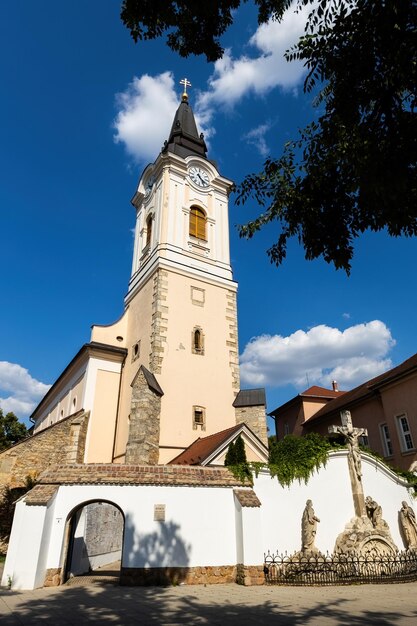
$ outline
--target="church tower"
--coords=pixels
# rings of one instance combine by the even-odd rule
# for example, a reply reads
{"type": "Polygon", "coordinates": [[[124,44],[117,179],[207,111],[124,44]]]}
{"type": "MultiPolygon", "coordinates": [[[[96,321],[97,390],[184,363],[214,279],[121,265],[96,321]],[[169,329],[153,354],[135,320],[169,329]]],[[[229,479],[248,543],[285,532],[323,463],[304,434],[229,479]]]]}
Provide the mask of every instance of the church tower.
{"type": "Polygon", "coordinates": [[[126,445],[126,462],[166,463],[199,437],[207,436],[236,424],[234,402],[239,389],[238,347],[236,299],[237,284],[233,281],[229,250],[228,197],[233,182],[222,176],[214,163],[207,158],[207,150],[203,135],[199,135],[186,91],[187,80],[184,93],[173,122],[169,136],[155,162],[144,169],[132,202],[136,210],[135,239],[131,279],[125,300],[127,349],[129,353],[124,366],[115,447],[115,460],[122,455],[126,445]]]}

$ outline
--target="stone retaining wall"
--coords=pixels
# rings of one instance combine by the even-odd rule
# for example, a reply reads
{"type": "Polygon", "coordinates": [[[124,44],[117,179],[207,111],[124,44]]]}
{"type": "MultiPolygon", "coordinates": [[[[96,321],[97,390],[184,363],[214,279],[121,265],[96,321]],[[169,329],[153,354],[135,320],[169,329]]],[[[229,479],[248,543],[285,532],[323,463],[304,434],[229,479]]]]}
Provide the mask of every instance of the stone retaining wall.
{"type": "Polygon", "coordinates": [[[120,584],[126,586],[142,586],[174,585],[182,583],[187,584],[220,584],[236,582],[236,566],[203,566],[201,567],[176,567],[154,568],[121,568],[120,584]]]}
{"type": "Polygon", "coordinates": [[[236,583],[246,586],[257,586],[265,584],[264,565],[256,566],[246,566],[242,564],[238,564],[236,570],[237,568],[236,583]]]}

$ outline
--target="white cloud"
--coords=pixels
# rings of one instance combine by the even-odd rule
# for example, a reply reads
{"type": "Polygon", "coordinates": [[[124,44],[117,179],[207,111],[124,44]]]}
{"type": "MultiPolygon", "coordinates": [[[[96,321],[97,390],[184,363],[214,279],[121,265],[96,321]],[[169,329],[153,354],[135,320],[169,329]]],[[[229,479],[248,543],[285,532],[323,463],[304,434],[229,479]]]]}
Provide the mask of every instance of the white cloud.
{"type": "Polygon", "coordinates": [[[168,137],[173,118],[179,103],[177,94],[174,88],[174,79],[171,72],[167,71],[154,77],[144,74],[140,78],[135,77],[124,92],[117,94],[116,101],[119,111],[114,122],[114,126],[116,133],[114,137],[116,143],[123,143],[128,153],[137,161],[153,161],[162,148],[163,143],[168,137]]]}
{"type": "Polygon", "coordinates": [[[266,123],[258,126],[247,133],[242,137],[247,141],[247,143],[254,146],[259,152],[264,158],[268,155],[269,149],[265,137],[266,133],[270,131],[271,125],[270,123],[266,123]]]}
{"type": "Polygon", "coordinates": [[[4,413],[13,412],[20,418],[28,416],[34,409],[38,403],[48,390],[50,386],[35,379],[30,375],[27,369],[19,365],[5,361],[0,361],[0,393],[6,395],[6,397],[0,397],[0,406],[4,413]]]}
{"type": "MultiPolygon", "coordinates": [[[[215,133],[212,123],[213,118],[220,106],[232,106],[248,94],[264,95],[272,89],[278,87],[292,91],[300,82],[305,72],[302,62],[287,62],[284,57],[285,51],[293,45],[303,33],[308,13],[312,8],[307,6],[302,8],[297,14],[292,8],[286,12],[281,22],[271,21],[260,26],[248,42],[249,48],[255,53],[251,56],[243,55],[235,59],[230,50],[226,50],[222,58],[214,64],[214,71],[208,82],[208,90],[197,93],[195,104],[195,115],[198,128],[204,132],[206,141],[215,133]]],[[[153,161],[167,138],[172,120],[179,103],[178,91],[175,87],[173,73],[166,71],[155,76],[145,74],[134,78],[125,91],[116,95],[116,101],[118,112],[113,124],[115,131],[114,139],[116,143],[123,143],[128,153],[137,162],[153,161]]],[[[264,157],[268,151],[264,140],[259,147],[264,157]]]]}
{"type": "Polygon", "coordinates": [[[234,59],[230,50],[226,50],[222,58],[215,63],[213,75],[209,80],[209,89],[198,95],[196,107],[205,123],[209,123],[218,105],[232,106],[246,95],[252,93],[262,96],[274,88],[279,87],[287,91],[292,91],[301,81],[305,73],[304,64],[299,61],[287,62],[283,54],[298,41],[299,37],[303,34],[308,15],[311,10],[311,6],[307,6],[296,12],[291,7],[284,15],[283,19],[279,22],[271,20],[264,24],[260,25],[247,44],[255,51],[256,55],[251,57],[246,55],[234,59]]]}
{"type": "Polygon", "coordinates": [[[342,315],[343,318],[345,319],[349,319],[351,318],[351,314],[347,312],[344,312],[342,315]]]}
{"type": "MultiPolygon", "coordinates": [[[[155,76],[151,76],[147,74],[134,78],[125,91],[116,95],[116,103],[119,109],[113,125],[116,132],[114,136],[115,143],[123,143],[129,155],[133,157],[136,162],[145,162],[154,161],[168,137],[173,119],[180,102],[179,97],[179,90],[175,90],[175,84],[172,72],[167,71],[155,76]]],[[[204,132],[207,145],[209,139],[215,132],[213,128],[205,128],[204,120],[196,110],[195,117],[198,130],[204,132]]]]}
{"type": "Polygon", "coordinates": [[[341,389],[351,388],[389,369],[393,365],[387,355],[395,342],[388,327],[381,321],[375,320],[370,322],[349,327],[344,331],[324,325],[314,327],[307,331],[298,330],[287,337],[276,335],[263,335],[252,339],[246,346],[241,356],[241,375],[243,383],[256,386],[265,385],[277,387],[292,384],[301,389],[307,387],[307,376],[310,385],[317,384],[329,387],[332,380],[337,380],[341,389]]]}

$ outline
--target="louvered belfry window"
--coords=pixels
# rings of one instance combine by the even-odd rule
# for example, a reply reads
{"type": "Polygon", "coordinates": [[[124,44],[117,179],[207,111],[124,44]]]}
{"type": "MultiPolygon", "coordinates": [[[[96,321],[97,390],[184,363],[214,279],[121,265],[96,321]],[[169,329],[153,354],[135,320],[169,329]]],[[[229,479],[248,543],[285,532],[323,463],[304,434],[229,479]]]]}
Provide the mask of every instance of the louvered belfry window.
{"type": "Polygon", "coordinates": [[[190,215],[189,232],[190,235],[203,240],[206,240],[206,216],[205,212],[201,209],[197,207],[192,207],[190,211],[190,215]]]}

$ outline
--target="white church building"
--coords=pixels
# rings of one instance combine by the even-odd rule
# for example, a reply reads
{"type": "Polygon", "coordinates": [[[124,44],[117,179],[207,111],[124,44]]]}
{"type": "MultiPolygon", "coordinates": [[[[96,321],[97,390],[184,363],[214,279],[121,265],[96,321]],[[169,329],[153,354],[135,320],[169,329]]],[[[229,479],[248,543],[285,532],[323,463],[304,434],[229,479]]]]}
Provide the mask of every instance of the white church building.
{"type": "MultiPolygon", "coordinates": [[[[284,487],[264,469],[250,482],[237,478],[223,465],[229,444],[242,436],[248,461],[268,462],[265,394],[263,389],[240,390],[236,284],[233,279],[229,250],[228,197],[232,184],[208,158],[204,138],[198,132],[188,97],[184,92],[168,138],[156,160],[144,170],[132,202],[136,212],[135,239],[132,272],[121,318],[109,326],[92,326],[91,340],[81,348],[34,411],[34,441],[46,433],[58,432],[59,424],[71,423],[65,461],[51,466],[38,477],[36,486],[17,502],[2,583],[19,590],[61,584],[71,577],[119,560],[121,584],[241,582],[245,584],[264,584],[264,555],[268,550],[295,551],[300,550],[300,522],[306,501],[311,498],[320,520],[316,541],[319,551],[333,550],[337,537],[355,513],[347,451],[338,451],[307,483],[284,487]]],[[[397,520],[402,501],[412,502],[406,482],[373,458],[363,455],[363,489],[381,504],[394,544],[402,549],[405,542],[397,520]]]]}

